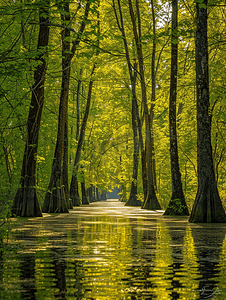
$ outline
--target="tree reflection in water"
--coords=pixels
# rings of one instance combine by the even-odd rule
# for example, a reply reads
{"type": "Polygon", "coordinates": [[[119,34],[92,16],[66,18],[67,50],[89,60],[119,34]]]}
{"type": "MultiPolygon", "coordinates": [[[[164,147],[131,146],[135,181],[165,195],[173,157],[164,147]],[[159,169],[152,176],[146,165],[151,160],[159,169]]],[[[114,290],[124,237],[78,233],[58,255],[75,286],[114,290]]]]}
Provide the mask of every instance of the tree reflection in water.
{"type": "Polygon", "coordinates": [[[19,250],[14,252],[5,252],[1,254],[0,299],[30,299],[45,300],[60,299],[103,300],[156,299],[160,300],[183,299],[204,299],[215,296],[219,299],[226,299],[226,242],[225,237],[226,225],[216,224],[207,225],[189,224],[186,217],[163,217],[161,213],[152,212],[133,207],[125,207],[123,203],[106,201],[102,203],[92,203],[87,207],[78,207],[67,215],[59,214],[47,215],[43,218],[31,219],[24,221],[23,226],[18,227],[16,233],[12,232],[8,246],[19,250]]]}
{"type": "Polygon", "coordinates": [[[35,257],[34,253],[24,253],[26,254],[21,253],[20,256],[20,276],[19,278],[21,286],[21,298],[24,299],[36,299],[35,297],[35,293],[37,292],[35,280],[35,257]]]}
{"type": "Polygon", "coordinates": [[[199,289],[200,299],[210,298],[215,294],[221,294],[220,279],[220,267],[219,263],[220,259],[220,255],[222,251],[222,247],[225,236],[226,230],[225,226],[221,227],[218,223],[213,225],[203,225],[191,227],[192,233],[193,238],[197,253],[198,263],[198,269],[201,276],[198,280],[199,282],[199,289]]]}
{"type": "Polygon", "coordinates": [[[67,299],[65,297],[67,291],[66,286],[65,269],[66,269],[65,250],[66,249],[58,247],[60,248],[55,247],[50,250],[50,257],[52,258],[52,262],[54,266],[54,271],[55,285],[53,286],[59,290],[53,294],[56,298],[57,299],[63,300],[67,299]]]}

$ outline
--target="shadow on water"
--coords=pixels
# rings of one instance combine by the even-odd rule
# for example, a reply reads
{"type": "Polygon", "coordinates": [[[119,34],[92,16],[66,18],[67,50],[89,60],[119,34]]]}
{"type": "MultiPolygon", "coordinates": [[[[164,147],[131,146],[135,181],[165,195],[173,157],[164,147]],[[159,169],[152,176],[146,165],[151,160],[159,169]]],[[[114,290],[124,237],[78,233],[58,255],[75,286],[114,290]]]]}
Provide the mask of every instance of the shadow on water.
{"type": "Polygon", "coordinates": [[[0,299],[82,299],[86,300],[123,299],[226,299],[226,225],[220,224],[201,225],[188,223],[187,217],[164,217],[161,212],[154,212],[132,207],[125,207],[121,202],[108,200],[104,202],[96,202],[86,206],[77,207],[68,214],[44,215],[44,218],[27,219],[22,226],[13,229],[7,248],[14,251],[4,250],[0,256],[0,299]]]}

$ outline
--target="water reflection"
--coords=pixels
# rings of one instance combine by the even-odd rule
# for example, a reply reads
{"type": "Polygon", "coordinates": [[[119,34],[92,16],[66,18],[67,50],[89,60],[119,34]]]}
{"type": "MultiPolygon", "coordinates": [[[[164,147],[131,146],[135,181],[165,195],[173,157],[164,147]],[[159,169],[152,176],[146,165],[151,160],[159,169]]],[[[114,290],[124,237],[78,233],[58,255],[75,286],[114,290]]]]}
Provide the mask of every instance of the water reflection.
{"type": "Polygon", "coordinates": [[[66,288],[66,279],[65,275],[66,265],[66,256],[65,249],[59,248],[58,249],[57,247],[50,250],[50,255],[54,268],[54,276],[55,282],[53,287],[57,288],[60,291],[55,292],[54,295],[57,299],[66,299],[65,297],[67,289],[66,288]]]}
{"type": "Polygon", "coordinates": [[[163,217],[162,214],[134,208],[124,207],[121,202],[110,202],[105,203],[93,203],[88,207],[80,207],[68,214],[53,215],[26,221],[24,226],[17,228],[10,239],[10,248],[15,251],[5,251],[0,258],[0,263],[2,267],[0,271],[0,299],[93,299],[97,300],[108,299],[160,299],[226,299],[226,241],[225,237],[226,225],[215,224],[202,226],[187,223],[187,218],[177,218],[163,217]]]}
{"type": "Polygon", "coordinates": [[[19,281],[21,286],[20,291],[22,300],[23,299],[36,299],[35,294],[37,292],[35,278],[35,257],[34,253],[20,253],[19,257],[20,263],[19,269],[20,269],[19,281]]]}
{"type": "Polygon", "coordinates": [[[225,236],[225,227],[215,224],[214,228],[209,225],[201,226],[192,228],[192,234],[196,248],[198,261],[198,270],[201,276],[198,278],[199,286],[199,291],[200,299],[204,299],[222,295],[223,293],[223,288],[225,291],[225,287],[221,285],[220,288],[220,267],[219,263],[220,259],[220,255],[222,251],[222,247],[225,236]]]}

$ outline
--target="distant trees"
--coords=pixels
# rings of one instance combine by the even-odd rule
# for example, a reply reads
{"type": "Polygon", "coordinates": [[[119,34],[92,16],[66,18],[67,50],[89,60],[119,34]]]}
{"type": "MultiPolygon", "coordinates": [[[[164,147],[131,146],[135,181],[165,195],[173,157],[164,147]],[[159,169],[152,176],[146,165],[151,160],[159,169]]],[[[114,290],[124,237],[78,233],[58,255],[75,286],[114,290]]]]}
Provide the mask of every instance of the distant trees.
{"type": "MultiPolygon", "coordinates": [[[[48,7],[49,1],[36,1],[31,4],[15,1],[0,1],[0,36],[2,41],[0,49],[0,178],[3,188],[0,194],[0,201],[7,210],[6,200],[13,195],[12,214],[26,216],[41,216],[41,206],[44,212],[67,212],[72,206],[88,203],[87,190],[99,189],[100,193],[111,187],[121,186],[125,205],[140,205],[146,209],[166,209],[166,214],[187,214],[192,207],[198,190],[190,221],[212,222],[225,219],[223,206],[226,198],[225,170],[226,156],[226,144],[224,133],[226,129],[225,80],[225,42],[226,23],[224,6],[211,6],[208,12],[212,16],[208,19],[209,61],[210,75],[207,68],[207,46],[203,40],[207,33],[199,34],[203,30],[198,20],[196,46],[194,42],[195,27],[193,21],[196,16],[195,4],[184,1],[164,1],[164,7],[159,1],[119,0],[106,1],[82,0],[77,2],[59,1],[48,7]],[[41,31],[46,32],[45,39],[41,40],[38,36],[41,31]],[[196,156],[198,146],[198,164],[196,156]],[[47,42],[48,32],[51,36],[47,42]],[[21,173],[19,164],[23,165],[21,173]],[[197,94],[195,84],[197,78],[197,94]],[[218,187],[216,185],[215,170],[218,187]]],[[[197,9],[199,20],[203,20],[203,13],[208,3],[200,0],[197,9]]]]}

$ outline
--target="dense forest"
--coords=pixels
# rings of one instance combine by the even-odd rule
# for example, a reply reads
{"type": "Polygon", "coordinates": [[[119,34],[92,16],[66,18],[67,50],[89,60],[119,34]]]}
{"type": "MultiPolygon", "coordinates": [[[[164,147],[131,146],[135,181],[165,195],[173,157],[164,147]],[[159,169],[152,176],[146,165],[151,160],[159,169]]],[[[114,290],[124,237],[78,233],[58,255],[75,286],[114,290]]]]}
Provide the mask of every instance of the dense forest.
{"type": "Polygon", "coordinates": [[[127,205],[137,205],[147,209],[162,210],[169,215],[190,215],[190,222],[225,222],[226,188],[226,71],[226,0],[220,0],[160,0],[83,0],[79,1],[59,0],[0,0],[0,39],[0,173],[1,187],[0,191],[1,219],[10,214],[18,216],[42,216],[42,212],[59,212],[66,213],[75,206],[98,200],[102,192],[121,186],[121,199],[127,205]]]}

